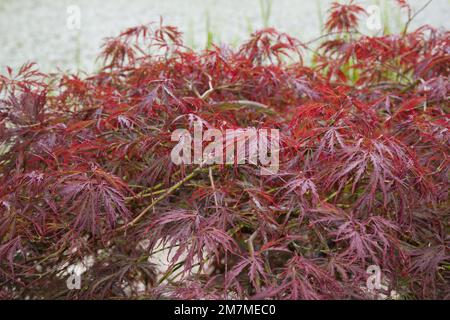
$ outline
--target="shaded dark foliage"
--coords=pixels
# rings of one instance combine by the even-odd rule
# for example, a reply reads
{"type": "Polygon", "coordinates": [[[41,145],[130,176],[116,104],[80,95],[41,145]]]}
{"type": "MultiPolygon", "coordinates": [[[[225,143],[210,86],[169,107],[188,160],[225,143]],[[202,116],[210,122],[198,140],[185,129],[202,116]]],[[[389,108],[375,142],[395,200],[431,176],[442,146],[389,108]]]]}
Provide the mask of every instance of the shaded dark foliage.
{"type": "MultiPolygon", "coordinates": [[[[183,45],[180,33],[174,27],[149,25],[128,29],[116,38],[109,39],[103,48],[104,69],[86,78],[71,74],[45,75],[36,71],[32,63],[0,76],[0,140],[0,298],[209,298],[341,299],[374,297],[364,290],[368,265],[380,265],[384,283],[405,298],[449,298],[449,118],[448,114],[449,34],[427,26],[398,35],[364,36],[357,31],[358,17],[365,12],[358,6],[333,4],[326,27],[330,32],[314,55],[313,67],[306,66],[301,58],[309,46],[270,28],[257,32],[237,50],[221,47],[195,52],[183,45]],[[190,128],[195,121],[219,129],[255,127],[280,129],[282,144],[280,170],[275,176],[261,176],[257,167],[251,165],[177,166],[170,161],[171,132],[177,128],[190,128]],[[67,290],[64,267],[85,261],[88,256],[92,260],[82,278],[82,290],[67,290]],[[160,274],[152,260],[164,245],[170,250],[168,265],[160,274]]],[[[410,11],[405,1],[398,2],[410,11]]]]}

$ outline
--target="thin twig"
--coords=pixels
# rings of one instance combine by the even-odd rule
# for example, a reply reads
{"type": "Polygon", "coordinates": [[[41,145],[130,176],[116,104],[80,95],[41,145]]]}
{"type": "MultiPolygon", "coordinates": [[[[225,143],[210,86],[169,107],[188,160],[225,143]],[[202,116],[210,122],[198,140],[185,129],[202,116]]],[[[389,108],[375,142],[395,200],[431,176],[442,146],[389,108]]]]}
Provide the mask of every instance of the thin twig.
{"type": "Polygon", "coordinates": [[[208,83],[209,87],[209,89],[203,93],[200,97],[203,101],[204,100],[215,90],[213,86],[212,85],[212,80],[211,76],[207,74],[208,79],[209,79],[208,83]]]}
{"type": "Polygon", "coordinates": [[[214,198],[216,209],[219,207],[216,192],[214,181],[212,173],[212,167],[209,167],[209,177],[211,184],[211,186],[213,190],[214,198]]]}
{"type": "Polygon", "coordinates": [[[171,187],[167,189],[167,191],[155,200],[148,206],[143,210],[142,210],[138,216],[137,216],[131,221],[125,225],[115,230],[120,231],[121,231],[126,229],[134,225],[141,220],[146,213],[150,210],[158,203],[164,199],[184,184],[184,183],[188,181],[194,177],[205,168],[199,166],[183,179],[178,182],[171,187]]]}
{"type": "Polygon", "coordinates": [[[405,35],[410,24],[416,16],[422,12],[432,1],[433,0],[429,0],[428,2],[417,11],[410,17],[405,25],[405,27],[403,31],[403,35],[405,35]]]}

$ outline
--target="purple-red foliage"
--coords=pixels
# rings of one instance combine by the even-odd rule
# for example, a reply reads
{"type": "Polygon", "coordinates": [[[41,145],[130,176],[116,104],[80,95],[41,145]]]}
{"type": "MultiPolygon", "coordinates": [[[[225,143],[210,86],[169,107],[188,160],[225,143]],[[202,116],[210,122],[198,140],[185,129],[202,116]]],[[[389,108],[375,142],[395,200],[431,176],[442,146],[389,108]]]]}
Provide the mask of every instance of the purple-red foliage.
{"type": "Polygon", "coordinates": [[[449,34],[426,26],[409,33],[369,37],[356,33],[357,17],[364,10],[358,6],[333,4],[326,28],[334,33],[316,51],[312,68],[304,65],[302,58],[308,46],[271,28],[257,32],[236,51],[223,46],[196,52],[183,45],[180,33],[172,26],[131,28],[105,43],[101,57],[105,67],[86,78],[71,74],[47,75],[37,72],[32,63],[0,76],[0,139],[0,298],[210,298],[341,299],[373,297],[364,290],[368,265],[380,265],[386,284],[404,298],[449,298],[449,155],[450,139],[448,110],[449,70],[449,34]],[[188,128],[199,118],[206,125],[220,129],[253,127],[280,129],[282,144],[280,170],[275,176],[261,176],[257,167],[251,165],[199,167],[195,165],[177,166],[170,161],[171,132],[177,128],[188,128]],[[81,262],[91,256],[94,262],[82,276],[82,290],[67,290],[62,267],[81,262]],[[170,249],[169,265],[158,278],[156,266],[150,262],[162,244],[170,249]],[[254,108],[253,101],[268,108],[254,108]],[[347,38],[339,32],[351,32],[347,38]]]}

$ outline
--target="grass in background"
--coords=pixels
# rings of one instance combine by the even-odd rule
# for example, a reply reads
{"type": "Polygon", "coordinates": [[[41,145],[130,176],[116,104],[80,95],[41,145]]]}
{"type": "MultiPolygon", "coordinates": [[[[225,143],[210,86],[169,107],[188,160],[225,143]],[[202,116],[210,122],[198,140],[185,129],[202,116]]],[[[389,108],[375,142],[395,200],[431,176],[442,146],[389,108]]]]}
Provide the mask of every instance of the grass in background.
{"type": "Polygon", "coordinates": [[[272,11],[272,0],[259,0],[260,10],[262,20],[262,24],[264,28],[266,28],[270,26],[270,19],[272,11]]]}
{"type": "Polygon", "coordinates": [[[206,44],[206,48],[210,49],[214,42],[214,39],[219,37],[215,37],[211,27],[210,17],[209,10],[206,10],[205,12],[206,30],[206,37],[207,35],[206,44]]]}
{"type": "Polygon", "coordinates": [[[316,0],[316,10],[319,22],[320,29],[320,33],[321,37],[323,35],[324,25],[324,13],[322,9],[322,7],[321,0],[316,0]]]}

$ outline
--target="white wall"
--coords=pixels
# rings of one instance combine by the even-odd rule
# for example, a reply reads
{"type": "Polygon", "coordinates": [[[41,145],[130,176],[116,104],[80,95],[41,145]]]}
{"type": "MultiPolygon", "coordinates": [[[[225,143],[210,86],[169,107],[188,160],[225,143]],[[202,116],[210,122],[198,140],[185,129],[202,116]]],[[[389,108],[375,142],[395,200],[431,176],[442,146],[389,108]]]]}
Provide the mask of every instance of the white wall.
{"type": "MultiPolygon", "coordinates": [[[[165,22],[179,27],[185,34],[185,42],[196,47],[203,47],[206,42],[206,21],[209,14],[210,27],[217,40],[236,45],[246,38],[250,29],[261,28],[260,0],[0,0],[0,72],[4,72],[4,67],[8,65],[16,68],[28,60],[37,61],[43,71],[52,71],[58,68],[75,70],[79,66],[85,70],[91,71],[95,69],[94,61],[104,37],[115,35],[125,28],[152,21],[159,21],[159,16],[163,16],[165,22]],[[66,27],[67,9],[69,5],[78,5],[81,10],[81,27],[79,31],[70,30],[66,27]]],[[[273,0],[271,20],[271,25],[303,40],[309,40],[320,34],[319,6],[322,11],[322,19],[330,0],[273,0]]],[[[419,15],[412,27],[426,23],[449,30],[450,0],[435,0],[419,15]]],[[[390,16],[389,22],[394,25],[399,23],[397,10],[391,9],[387,11],[390,16]]],[[[421,7],[427,1],[421,0],[411,0],[415,8],[421,7]]],[[[377,2],[377,0],[361,0],[356,1],[366,6],[377,2]]],[[[393,4],[394,0],[379,0],[383,7],[388,2],[393,4]]]]}

